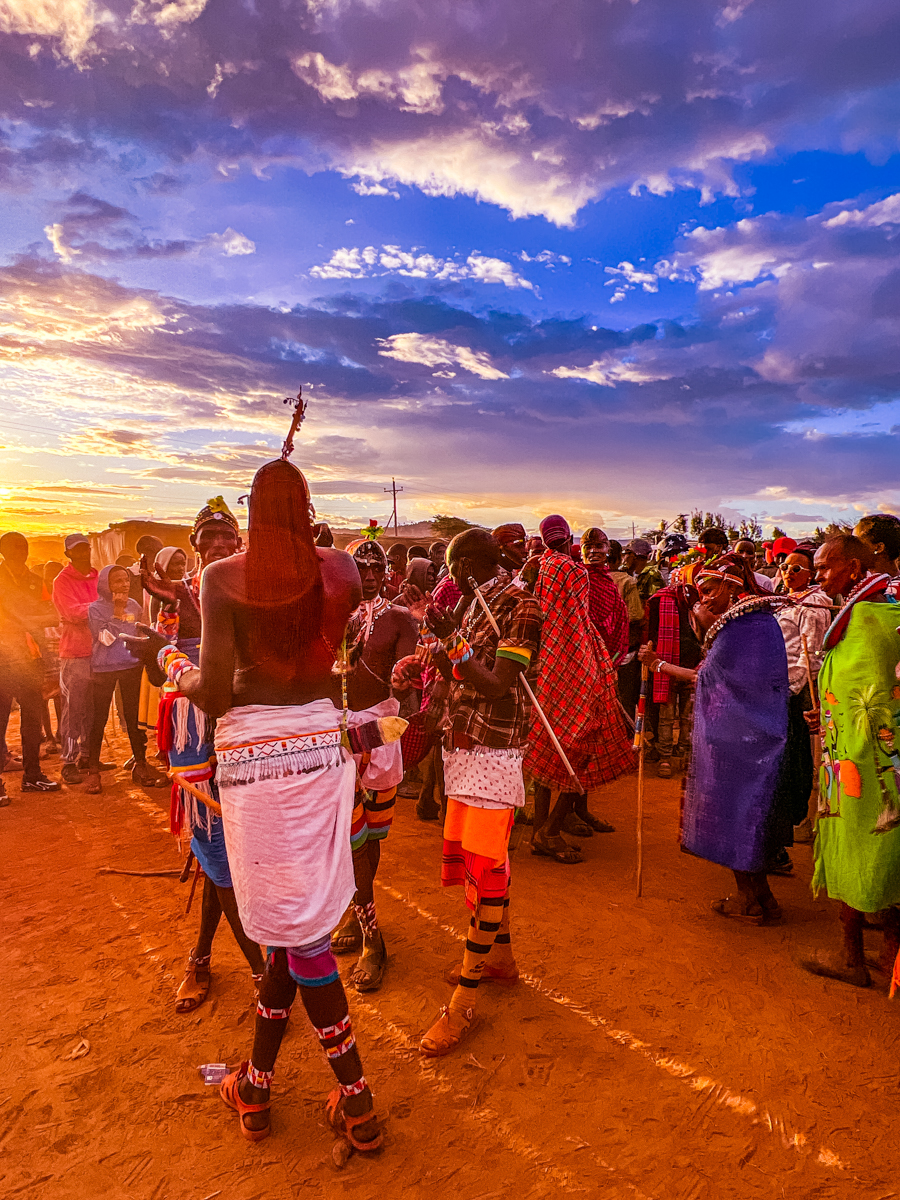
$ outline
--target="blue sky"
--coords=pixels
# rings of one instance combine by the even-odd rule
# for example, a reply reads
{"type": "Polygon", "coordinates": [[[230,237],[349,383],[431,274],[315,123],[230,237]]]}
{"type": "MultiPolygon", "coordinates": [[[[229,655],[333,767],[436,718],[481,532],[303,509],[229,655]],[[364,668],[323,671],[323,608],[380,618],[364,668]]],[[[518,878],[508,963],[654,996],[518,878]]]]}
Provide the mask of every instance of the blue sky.
{"type": "Polygon", "coordinates": [[[415,5],[403,0],[294,0],[290,2],[27,0],[0,12],[0,380],[5,391],[0,524],[29,530],[92,527],[135,514],[182,519],[218,491],[233,502],[284,435],[281,398],[302,384],[312,403],[297,453],[323,516],[352,523],[387,513],[383,489],[397,475],[406,520],[450,510],[486,524],[562,511],[576,527],[599,522],[620,533],[694,507],[751,515],[796,531],[878,509],[900,511],[897,445],[900,426],[900,172],[897,59],[900,13],[884,0],[853,4],[611,0],[607,5],[531,0],[415,5]]]}

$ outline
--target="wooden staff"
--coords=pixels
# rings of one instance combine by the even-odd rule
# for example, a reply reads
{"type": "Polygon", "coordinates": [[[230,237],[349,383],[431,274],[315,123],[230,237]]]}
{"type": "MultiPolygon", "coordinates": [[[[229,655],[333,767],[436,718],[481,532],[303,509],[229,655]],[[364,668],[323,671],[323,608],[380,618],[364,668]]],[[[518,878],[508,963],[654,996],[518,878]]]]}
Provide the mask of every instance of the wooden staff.
{"type": "MultiPolygon", "coordinates": [[[[525,691],[532,703],[538,717],[548,734],[554,747],[571,779],[573,787],[580,795],[585,795],[585,790],[573,769],[569,760],[526,678],[523,670],[519,677],[525,691]]],[[[499,638],[501,631],[475,579],[470,577],[468,582],[493,628],[499,638]]]]}
{"type": "Polygon", "coordinates": [[[642,839],[643,823],[644,769],[645,748],[644,725],[649,676],[649,669],[647,664],[643,662],[641,670],[641,685],[635,721],[635,734],[634,747],[638,752],[637,826],[637,852],[636,897],[640,898],[642,894],[643,860],[643,843],[642,839]]]}
{"type": "MultiPolygon", "coordinates": [[[[820,707],[817,685],[812,671],[811,660],[807,637],[805,634],[801,634],[801,643],[813,707],[813,711],[819,711],[820,707]]],[[[819,773],[821,764],[822,742],[821,728],[818,734],[810,733],[811,746],[814,764],[814,794],[816,798],[816,808],[818,808],[819,790],[819,773]]]]}
{"type": "Polygon", "coordinates": [[[186,907],[186,916],[190,913],[198,881],[202,871],[200,862],[196,861],[192,884],[186,907]]]}

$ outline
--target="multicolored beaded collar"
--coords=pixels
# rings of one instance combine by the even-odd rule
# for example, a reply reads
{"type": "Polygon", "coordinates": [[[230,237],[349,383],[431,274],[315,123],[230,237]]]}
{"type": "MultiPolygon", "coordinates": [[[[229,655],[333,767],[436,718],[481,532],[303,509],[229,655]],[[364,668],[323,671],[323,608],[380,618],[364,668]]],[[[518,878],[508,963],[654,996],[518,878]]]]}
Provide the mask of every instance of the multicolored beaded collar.
{"type": "Polygon", "coordinates": [[[822,647],[823,652],[834,648],[845,634],[852,614],[852,610],[856,603],[869,600],[877,595],[885,592],[892,578],[887,574],[867,574],[851,592],[826,633],[822,647]]]}
{"type": "Polygon", "coordinates": [[[728,623],[740,617],[756,611],[771,611],[775,608],[781,607],[792,602],[783,597],[770,595],[764,596],[752,596],[738,602],[730,608],[708,629],[704,642],[704,651],[708,649],[721,631],[728,623]]]}

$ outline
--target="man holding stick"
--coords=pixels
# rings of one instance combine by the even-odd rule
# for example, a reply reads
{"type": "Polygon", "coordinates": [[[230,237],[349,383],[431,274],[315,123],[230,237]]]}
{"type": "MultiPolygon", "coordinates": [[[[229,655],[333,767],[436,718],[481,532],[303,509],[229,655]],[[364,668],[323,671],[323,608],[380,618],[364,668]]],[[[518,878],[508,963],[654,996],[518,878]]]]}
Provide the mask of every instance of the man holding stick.
{"type": "Polygon", "coordinates": [[[579,837],[613,830],[612,826],[594,817],[587,808],[587,791],[635,770],[635,758],[617,699],[615,671],[607,648],[591,621],[589,603],[590,583],[586,569],[571,559],[572,534],[563,516],[553,515],[541,521],[542,536],[547,548],[539,560],[534,592],[544,616],[540,655],[537,666],[536,695],[568,759],[567,766],[544,724],[533,716],[524,768],[535,779],[535,813],[531,852],[565,864],[581,862],[580,853],[560,836],[564,821],[573,811],[580,820],[579,837]],[[561,789],[555,807],[551,810],[551,789],[561,789]]]}
{"type": "MultiPolygon", "coordinates": [[[[447,553],[450,576],[470,603],[458,631],[450,615],[417,597],[409,610],[426,624],[421,635],[437,668],[451,684],[449,707],[450,723],[443,756],[447,801],[441,878],[443,886],[464,885],[466,903],[472,914],[462,965],[447,977],[457,985],[448,1004],[420,1043],[424,1056],[444,1056],[455,1048],[473,1026],[478,985],[483,978],[510,985],[519,975],[511,950],[509,927],[509,872],[508,843],[516,808],[524,806],[523,752],[531,710],[522,678],[539,649],[541,607],[527,591],[496,579],[501,548],[486,530],[469,529],[453,538],[447,553]]],[[[395,679],[422,666],[412,657],[395,667],[395,679]]]]}

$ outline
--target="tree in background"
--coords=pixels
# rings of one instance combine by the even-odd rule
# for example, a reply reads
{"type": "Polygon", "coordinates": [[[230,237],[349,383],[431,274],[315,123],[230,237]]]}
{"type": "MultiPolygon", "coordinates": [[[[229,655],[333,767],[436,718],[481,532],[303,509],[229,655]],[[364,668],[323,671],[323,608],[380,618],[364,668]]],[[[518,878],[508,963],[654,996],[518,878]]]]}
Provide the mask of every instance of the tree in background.
{"type": "Polygon", "coordinates": [[[779,538],[786,537],[788,536],[784,530],[777,526],[774,526],[772,532],[771,536],[773,541],[779,538]]]}
{"type": "Polygon", "coordinates": [[[686,534],[688,530],[688,514],[683,513],[679,513],[673,522],[671,527],[673,532],[684,534],[686,534]]]}
{"type": "Polygon", "coordinates": [[[459,517],[445,514],[436,514],[431,520],[432,531],[439,538],[450,539],[467,529],[484,527],[459,517]]]}

